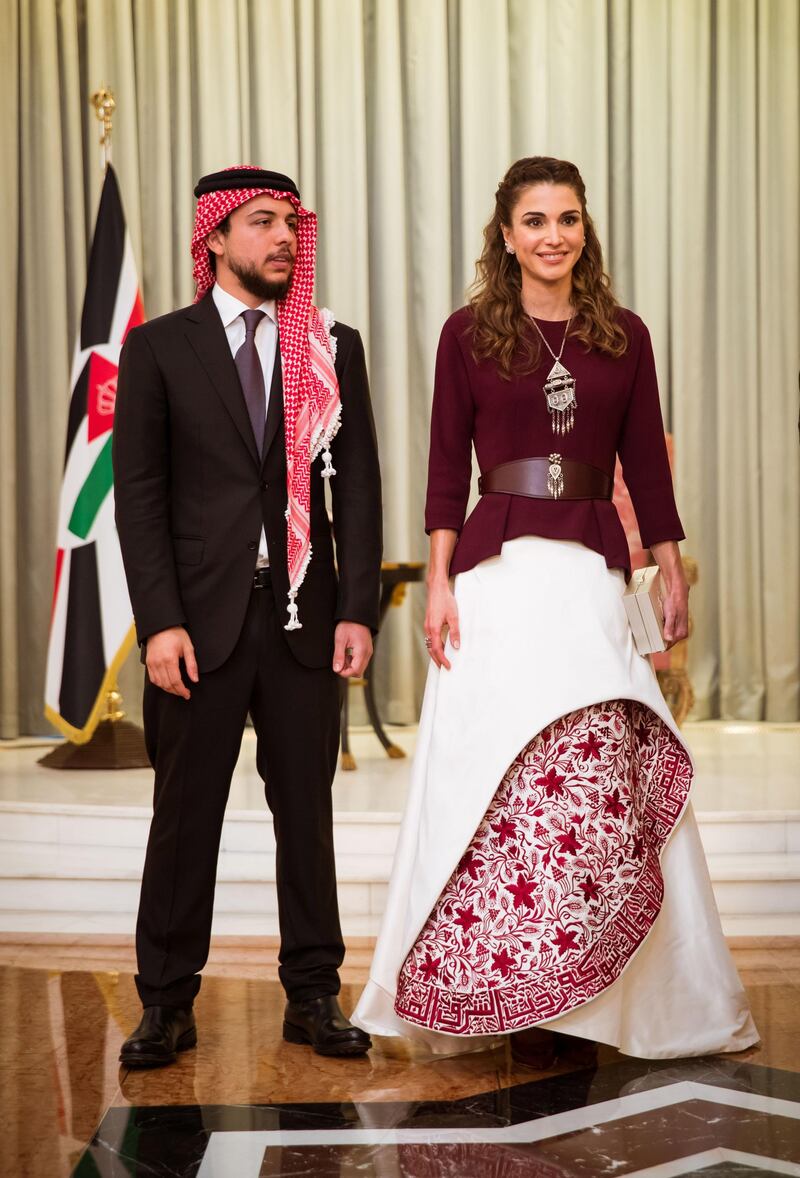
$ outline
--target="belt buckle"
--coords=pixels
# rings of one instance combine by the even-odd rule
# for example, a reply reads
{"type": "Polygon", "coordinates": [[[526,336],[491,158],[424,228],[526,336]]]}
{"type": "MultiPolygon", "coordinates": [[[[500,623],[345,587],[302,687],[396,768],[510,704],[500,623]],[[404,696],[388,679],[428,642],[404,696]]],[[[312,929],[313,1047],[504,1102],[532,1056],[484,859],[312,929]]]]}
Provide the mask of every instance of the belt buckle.
{"type": "Polygon", "coordinates": [[[551,453],[549,456],[549,462],[547,484],[547,488],[552,498],[557,500],[562,494],[564,490],[564,482],[562,464],[562,456],[558,453],[551,453]]]}

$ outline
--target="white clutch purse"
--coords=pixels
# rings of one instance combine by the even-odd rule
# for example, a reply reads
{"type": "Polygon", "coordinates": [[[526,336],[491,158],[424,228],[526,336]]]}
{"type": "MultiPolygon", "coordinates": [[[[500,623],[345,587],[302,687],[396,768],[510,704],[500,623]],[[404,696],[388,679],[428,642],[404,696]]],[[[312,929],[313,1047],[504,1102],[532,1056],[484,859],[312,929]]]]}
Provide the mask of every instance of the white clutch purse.
{"type": "Polygon", "coordinates": [[[623,595],[623,601],[631,628],[637,650],[642,656],[666,650],[666,645],[663,634],[664,621],[662,599],[662,582],[658,566],[649,566],[634,571],[623,595]]]}

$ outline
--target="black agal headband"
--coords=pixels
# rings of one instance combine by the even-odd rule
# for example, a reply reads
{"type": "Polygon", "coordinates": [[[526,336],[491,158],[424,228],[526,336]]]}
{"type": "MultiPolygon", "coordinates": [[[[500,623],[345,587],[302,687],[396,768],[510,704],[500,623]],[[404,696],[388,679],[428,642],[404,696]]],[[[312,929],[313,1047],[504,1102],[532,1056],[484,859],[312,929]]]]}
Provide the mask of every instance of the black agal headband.
{"type": "Polygon", "coordinates": [[[242,189],[269,189],[290,194],[299,200],[300,194],[293,180],[284,174],[251,167],[238,167],[224,170],[204,176],[198,182],[193,193],[197,199],[211,192],[242,189]]]}

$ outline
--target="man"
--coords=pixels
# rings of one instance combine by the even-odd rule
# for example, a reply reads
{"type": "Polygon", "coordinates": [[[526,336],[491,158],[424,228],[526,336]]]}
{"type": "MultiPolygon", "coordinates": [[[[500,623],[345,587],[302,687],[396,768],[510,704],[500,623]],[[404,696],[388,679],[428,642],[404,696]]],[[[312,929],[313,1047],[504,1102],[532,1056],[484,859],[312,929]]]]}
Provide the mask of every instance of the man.
{"type": "Polygon", "coordinates": [[[154,811],[147,850],[137,926],[137,987],[145,1010],[140,1025],[122,1046],[120,1059],[128,1066],[164,1066],[197,1042],[192,1005],[209,946],[218,849],[226,801],[248,711],[257,735],[257,761],[275,828],[280,932],[279,974],[287,996],[283,1037],[327,1055],[359,1055],[371,1047],[369,1037],[346,1021],[337,1002],[343,947],[338,914],[332,832],[331,786],[338,752],[338,679],[363,674],[377,629],[381,550],[380,476],[363,349],[359,334],[312,306],[317,221],[288,177],[243,165],[202,178],[194,192],[198,199],[193,248],[196,303],[130,331],[121,357],[114,431],[115,515],[146,673],[144,731],[155,774],[154,811]],[[324,493],[325,479],[330,481],[338,576],[324,493]]]}

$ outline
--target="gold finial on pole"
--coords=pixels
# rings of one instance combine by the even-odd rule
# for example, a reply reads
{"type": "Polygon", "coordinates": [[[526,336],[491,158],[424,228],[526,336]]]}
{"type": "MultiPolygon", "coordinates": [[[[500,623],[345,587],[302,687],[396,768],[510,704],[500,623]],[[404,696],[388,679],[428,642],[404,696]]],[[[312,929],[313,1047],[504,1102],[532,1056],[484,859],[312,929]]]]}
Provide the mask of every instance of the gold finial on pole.
{"type": "Polygon", "coordinates": [[[97,119],[103,123],[103,133],[99,141],[101,148],[101,166],[105,170],[111,161],[112,149],[111,141],[112,131],[112,119],[116,104],[113,92],[102,82],[100,87],[90,98],[90,103],[94,107],[97,119]]]}
{"type": "Polygon", "coordinates": [[[106,712],[100,717],[101,721],[116,723],[125,718],[125,712],[121,709],[122,699],[116,680],[114,680],[109,685],[106,695],[106,712]]]}

